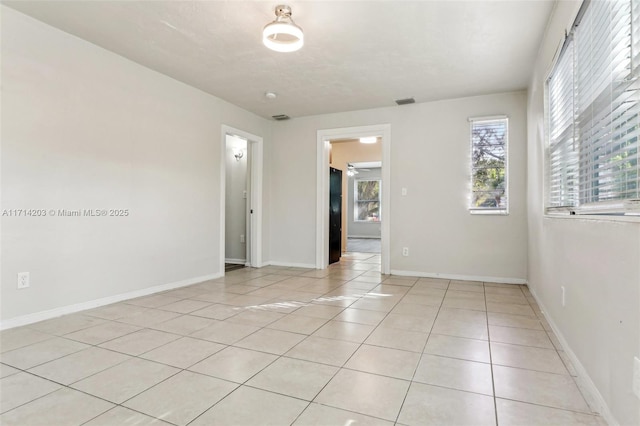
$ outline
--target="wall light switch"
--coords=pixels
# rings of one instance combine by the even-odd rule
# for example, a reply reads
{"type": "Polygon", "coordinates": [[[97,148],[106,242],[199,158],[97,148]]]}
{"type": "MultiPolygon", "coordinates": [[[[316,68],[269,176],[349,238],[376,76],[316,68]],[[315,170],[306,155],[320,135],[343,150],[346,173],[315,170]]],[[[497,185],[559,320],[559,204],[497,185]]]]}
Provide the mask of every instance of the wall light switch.
{"type": "Polygon", "coordinates": [[[407,188],[402,188],[401,192],[402,196],[406,196],[407,194],[407,188]]]}

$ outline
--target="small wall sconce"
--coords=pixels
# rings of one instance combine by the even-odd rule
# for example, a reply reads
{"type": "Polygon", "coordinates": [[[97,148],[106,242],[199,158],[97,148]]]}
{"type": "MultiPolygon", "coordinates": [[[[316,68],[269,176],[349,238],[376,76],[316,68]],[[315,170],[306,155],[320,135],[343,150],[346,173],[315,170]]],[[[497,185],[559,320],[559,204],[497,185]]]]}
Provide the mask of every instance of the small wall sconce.
{"type": "Polygon", "coordinates": [[[238,149],[234,151],[234,156],[236,160],[237,161],[239,162],[242,157],[243,159],[244,153],[245,152],[241,149],[238,149]]]}

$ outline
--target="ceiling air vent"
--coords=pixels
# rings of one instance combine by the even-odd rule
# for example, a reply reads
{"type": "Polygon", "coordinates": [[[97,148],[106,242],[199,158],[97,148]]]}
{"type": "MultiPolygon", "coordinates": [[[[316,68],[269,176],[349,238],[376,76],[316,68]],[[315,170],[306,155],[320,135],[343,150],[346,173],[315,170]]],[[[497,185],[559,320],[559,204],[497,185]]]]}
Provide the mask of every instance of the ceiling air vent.
{"type": "Polygon", "coordinates": [[[271,117],[278,121],[287,120],[291,118],[288,115],[284,114],[278,114],[280,115],[275,115],[271,117]]]}
{"type": "Polygon", "coordinates": [[[406,98],[404,99],[399,99],[394,101],[398,104],[396,105],[403,105],[416,103],[414,98],[406,98]]]}

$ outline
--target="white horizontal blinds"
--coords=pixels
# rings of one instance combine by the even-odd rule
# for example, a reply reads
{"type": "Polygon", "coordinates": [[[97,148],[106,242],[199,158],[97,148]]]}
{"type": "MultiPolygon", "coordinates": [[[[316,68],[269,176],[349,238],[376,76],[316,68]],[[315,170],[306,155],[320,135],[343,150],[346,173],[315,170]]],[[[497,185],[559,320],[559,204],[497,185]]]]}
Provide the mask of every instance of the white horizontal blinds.
{"type": "Polygon", "coordinates": [[[610,1],[591,1],[574,33],[575,109],[575,130],[579,144],[579,205],[608,202],[638,197],[638,91],[632,75],[633,60],[631,14],[632,0],[614,0],[610,1]]]}
{"type": "Polygon", "coordinates": [[[548,163],[547,172],[548,202],[550,207],[577,206],[578,172],[578,151],[576,142],[574,138],[574,124],[575,118],[574,93],[575,89],[574,76],[574,42],[569,39],[548,81],[548,102],[549,136],[548,163]]]}
{"type": "Polygon", "coordinates": [[[631,59],[632,67],[632,73],[635,78],[640,77],[640,6],[640,1],[631,1],[631,23],[632,61],[631,59]]]}
{"type": "Polygon", "coordinates": [[[472,161],[472,197],[470,209],[475,210],[506,210],[508,205],[507,182],[507,157],[508,123],[507,118],[496,118],[492,119],[471,119],[472,161]]]}

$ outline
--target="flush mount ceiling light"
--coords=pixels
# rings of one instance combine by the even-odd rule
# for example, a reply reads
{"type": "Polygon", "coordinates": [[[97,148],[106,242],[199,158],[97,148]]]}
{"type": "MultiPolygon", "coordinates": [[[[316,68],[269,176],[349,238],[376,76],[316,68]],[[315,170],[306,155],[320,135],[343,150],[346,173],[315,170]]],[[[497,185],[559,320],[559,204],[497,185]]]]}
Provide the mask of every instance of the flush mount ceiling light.
{"type": "Polygon", "coordinates": [[[291,17],[292,13],[291,8],[286,5],[280,5],[275,8],[276,19],[272,22],[266,25],[263,30],[263,42],[265,46],[272,50],[280,52],[291,52],[299,50],[304,45],[304,37],[302,29],[296,25],[291,17]]]}
{"type": "Polygon", "coordinates": [[[373,136],[369,137],[363,137],[359,138],[360,143],[367,144],[373,144],[377,142],[377,137],[373,136]]]}

